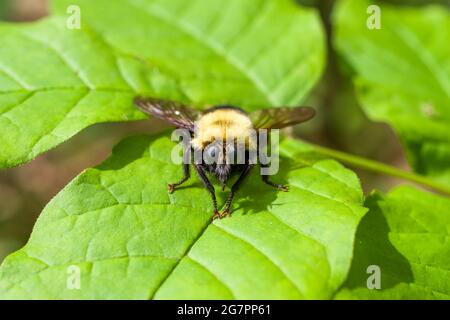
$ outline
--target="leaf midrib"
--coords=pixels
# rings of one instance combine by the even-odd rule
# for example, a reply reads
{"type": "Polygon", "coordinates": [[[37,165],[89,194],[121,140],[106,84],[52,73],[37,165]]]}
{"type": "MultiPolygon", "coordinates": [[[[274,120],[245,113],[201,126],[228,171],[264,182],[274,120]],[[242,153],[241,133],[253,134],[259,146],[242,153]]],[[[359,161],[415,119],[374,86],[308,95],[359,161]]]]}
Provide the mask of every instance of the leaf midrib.
{"type": "Polygon", "coordinates": [[[193,25],[185,22],[181,23],[179,18],[175,17],[166,10],[157,5],[153,5],[153,9],[158,8],[159,13],[151,10],[147,7],[143,7],[129,0],[129,4],[140,10],[142,10],[154,18],[158,19],[165,22],[196,41],[200,43],[225,60],[244,75],[267,100],[273,105],[277,105],[277,100],[271,96],[271,93],[262,80],[258,77],[254,75],[246,65],[239,61],[239,58],[227,53],[221,44],[216,42],[200,32],[198,34],[193,30],[199,30],[193,25]]]}

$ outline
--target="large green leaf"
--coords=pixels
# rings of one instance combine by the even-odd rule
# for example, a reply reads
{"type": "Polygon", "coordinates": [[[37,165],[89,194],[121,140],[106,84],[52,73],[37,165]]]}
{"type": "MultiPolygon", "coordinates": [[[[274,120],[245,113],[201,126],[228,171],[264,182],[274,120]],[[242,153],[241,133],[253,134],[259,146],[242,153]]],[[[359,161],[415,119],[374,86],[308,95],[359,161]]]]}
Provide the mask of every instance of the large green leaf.
{"type": "Polygon", "coordinates": [[[365,111],[371,119],[387,122],[395,128],[406,147],[411,164],[419,173],[426,174],[450,186],[450,99],[450,47],[448,43],[450,32],[450,15],[448,9],[436,6],[412,9],[398,8],[386,5],[381,5],[381,29],[370,30],[366,25],[369,14],[365,11],[372,2],[343,0],[339,2],[334,19],[337,29],[335,43],[339,51],[356,73],[354,78],[360,100],[365,111]]]}
{"type": "Polygon", "coordinates": [[[337,299],[450,299],[450,240],[449,236],[450,228],[450,199],[424,192],[412,187],[399,187],[385,196],[379,193],[372,194],[366,201],[366,205],[370,210],[362,220],[356,236],[354,257],[348,279],[342,289],[337,295],[337,299]],[[377,265],[380,269],[381,289],[375,289],[369,290],[366,285],[367,278],[371,275],[366,272],[369,265],[377,265]]]}
{"type": "MultiPolygon", "coordinates": [[[[279,192],[261,182],[256,169],[235,199],[233,217],[211,222],[212,206],[208,193],[194,174],[186,186],[169,196],[166,184],[181,177],[181,168],[170,160],[172,143],[167,136],[153,138],[142,136],[126,139],[114,149],[112,157],[102,164],[81,174],[51,201],[38,219],[28,244],[22,249],[6,258],[0,270],[0,298],[158,298],[242,298],[329,298],[344,281],[351,263],[355,233],[359,222],[366,210],[362,205],[363,196],[357,176],[333,160],[315,160],[310,148],[299,142],[287,140],[282,143],[281,171],[272,179],[291,185],[290,192],[279,192]],[[69,290],[66,286],[68,266],[77,265],[81,271],[81,290],[69,290]]],[[[223,204],[227,194],[219,191],[219,202],[223,204]]]]}
{"type": "Polygon", "coordinates": [[[132,78],[131,71],[122,67],[127,59],[118,59],[104,41],[86,28],[81,31],[68,31],[65,27],[65,19],[54,18],[36,24],[20,26],[8,25],[0,25],[0,37],[2,44],[0,48],[0,167],[9,167],[32,159],[44,151],[62,142],[87,126],[97,122],[116,121],[143,118],[141,114],[132,108],[131,103],[133,94],[126,79],[132,78]]]}
{"type": "Polygon", "coordinates": [[[275,105],[293,105],[302,100],[320,76],[324,60],[324,45],[322,29],[317,14],[311,9],[304,9],[287,0],[275,1],[266,0],[200,1],[165,0],[155,1],[118,0],[114,1],[55,1],[62,15],[30,25],[0,24],[0,167],[10,167],[27,161],[69,138],[85,127],[98,122],[136,120],[144,118],[131,104],[134,94],[143,93],[190,102],[200,107],[207,104],[228,103],[239,105],[248,110],[275,105]],[[81,6],[81,30],[66,28],[67,7],[74,4],[81,6]]]}

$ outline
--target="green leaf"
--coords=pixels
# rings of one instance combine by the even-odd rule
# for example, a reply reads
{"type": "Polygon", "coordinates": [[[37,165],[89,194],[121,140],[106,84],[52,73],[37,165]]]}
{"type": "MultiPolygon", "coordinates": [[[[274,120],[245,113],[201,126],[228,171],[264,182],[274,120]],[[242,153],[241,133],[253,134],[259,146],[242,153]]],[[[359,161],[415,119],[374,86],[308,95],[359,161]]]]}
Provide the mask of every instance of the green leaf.
{"type": "Polygon", "coordinates": [[[229,103],[241,106],[248,110],[275,105],[291,105],[299,103],[320,77],[324,61],[324,38],[318,15],[311,9],[304,9],[287,0],[275,1],[264,0],[230,1],[149,1],[122,0],[112,1],[72,1],[55,1],[61,15],[33,24],[22,25],[0,24],[0,153],[0,167],[11,167],[30,160],[61,143],[89,125],[102,122],[138,120],[145,118],[132,104],[132,97],[139,93],[180,100],[201,107],[211,104],[229,103]],[[68,29],[66,8],[73,4],[81,6],[81,29],[68,29]]]}
{"type": "Polygon", "coordinates": [[[130,102],[134,96],[125,78],[128,72],[120,67],[124,60],[117,60],[110,47],[95,34],[85,28],[81,31],[68,31],[65,27],[65,19],[54,18],[36,24],[20,26],[8,25],[0,25],[0,37],[2,41],[0,54],[0,167],[10,167],[31,160],[41,153],[61,143],[85,127],[98,122],[114,121],[145,118],[137,111],[133,109],[130,102]]]}
{"type": "MultiPolygon", "coordinates": [[[[355,174],[334,161],[325,159],[315,160],[310,148],[302,143],[290,140],[283,141],[280,148],[284,156],[280,162],[280,171],[272,180],[290,184],[290,192],[280,192],[262,183],[256,168],[236,197],[232,217],[209,223],[213,210],[209,195],[194,173],[186,186],[169,195],[166,184],[180,178],[182,169],[171,162],[171,150],[174,143],[166,136],[156,137],[140,136],[126,139],[114,149],[112,157],[100,166],[87,170],[74,180],[47,205],[36,224],[28,244],[22,249],[6,258],[0,269],[0,298],[60,298],[143,299],[214,298],[218,299],[329,298],[344,281],[351,263],[355,233],[359,222],[366,210],[362,205],[363,195],[358,179],[355,174]],[[72,265],[79,267],[81,272],[81,289],[72,291],[66,287],[72,265]]],[[[222,205],[228,195],[217,190],[222,205]]]]}
{"type": "Polygon", "coordinates": [[[407,150],[409,161],[417,172],[428,175],[445,184],[450,185],[450,117],[450,47],[447,43],[450,32],[450,12],[442,7],[434,6],[412,9],[399,8],[381,4],[381,29],[370,30],[365,24],[370,15],[366,12],[370,3],[366,1],[352,1],[344,0],[339,2],[334,19],[337,27],[335,43],[339,51],[355,72],[354,80],[359,98],[366,113],[373,120],[386,122],[392,125],[398,133],[407,150]]]}
{"type": "Polygon", "coordinates": [[[403,186],[395,189],[385,196],[380,193],[374,193],[366,201],[366,205],[370,210],[361,222],[356,235],[354,257],[348,279],[336,298],[341,299],[450,299],[450,293],[450,217],[449,213],[450,199],[422,191],[412,187],[403,186]],[[380,279],[381,289],[375,289],[369,290],[366,285],[367,279],[371,275],[366,272],[369,265],[377,265],[380,269],[380,279]]]}
{"type": "Polygon", "coordinates": [[[267,0],[198,0],[194,1],[172,0],[121,0],[112,2],[107,0],[92,1],[88,0],[54,0],[54,6],[57,13],[64,14],[69,6],[75,4],[80,7],[83,19],[101,33],[106,41],[117,50],[142,59],[174,76],[185,95],[193,100],[207,103],[216,102],[235,102],[246,107],[261,107],[285,105],[293,105],[302,100],[320,76],[324,62],[324,37],[318,14],[310,9],[303,9],[290,0],[273,1],[267,0]]]}

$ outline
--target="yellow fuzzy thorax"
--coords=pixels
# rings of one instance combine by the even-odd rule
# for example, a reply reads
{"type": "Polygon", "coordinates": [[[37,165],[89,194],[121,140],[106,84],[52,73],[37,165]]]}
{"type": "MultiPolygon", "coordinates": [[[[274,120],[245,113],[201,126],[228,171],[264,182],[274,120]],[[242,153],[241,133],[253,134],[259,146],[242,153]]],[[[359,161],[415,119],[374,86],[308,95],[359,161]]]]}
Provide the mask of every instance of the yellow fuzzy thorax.
{"type": "Polygon", "coordinates": [[[248,116],[239,111],[231,109],[219,109],[203,115],[196,123],[195,128],[194,138],[192,141],[192,146],[197,149],[202,149],[213,141],[225,141],[229,142],[233,141],[238,142],[244,142],[247,149],[251,149],[256,148],[256,139],[252,133],[254,130],[252,123],[248,116]]]}

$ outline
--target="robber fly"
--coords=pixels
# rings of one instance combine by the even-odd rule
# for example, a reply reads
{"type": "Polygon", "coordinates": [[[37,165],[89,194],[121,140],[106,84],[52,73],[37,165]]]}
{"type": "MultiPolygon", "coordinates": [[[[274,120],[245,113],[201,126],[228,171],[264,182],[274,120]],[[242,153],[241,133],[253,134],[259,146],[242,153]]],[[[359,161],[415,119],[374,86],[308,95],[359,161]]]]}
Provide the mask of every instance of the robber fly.
{"type": "MultiPolygon", "coordinates": [[[[307,107],[287,107],[264,109],[249,114],[237,107],[225,105],[215,106],[202,112],[188,107],[178,102],[160,99],[136,97],[134,101],[136,106],[144,112],[182,129],[188,130],[191,136],[189,151],[206,153],[216,160],[207,162],[203,160],[197,161],[191,161],[183,163],[184,177],[179,181],[168,185],[168,193],[173,193],[176,189],[190,178],[190,166],[189,162],[193,162],[193,166],[197,172],[201,180],[211,195],[214,208],[213,219],[222,218],[230,214],[230,208],[235,194],[255,164],[250,161],[249,153],[258,149],[258,140],[252,132],[261,129],[279,129],[297,124],[311,119],[315,113],[314,109],[307,107]],[[213,175],[222,185],[223,191],[228,180],[234,173],[239,175],[231,190],[223,211],[219,213],[214,187],[207,175],[213,175]],[[230,155],[236,151],[238,141],[242,142],[246,154],[244,163],[237,164],[230,160],[230,155]]],[[[288,191],[288,186],[271,182],[268,175],[261,173],[262,181],[282,191],[288,191]]]]}

